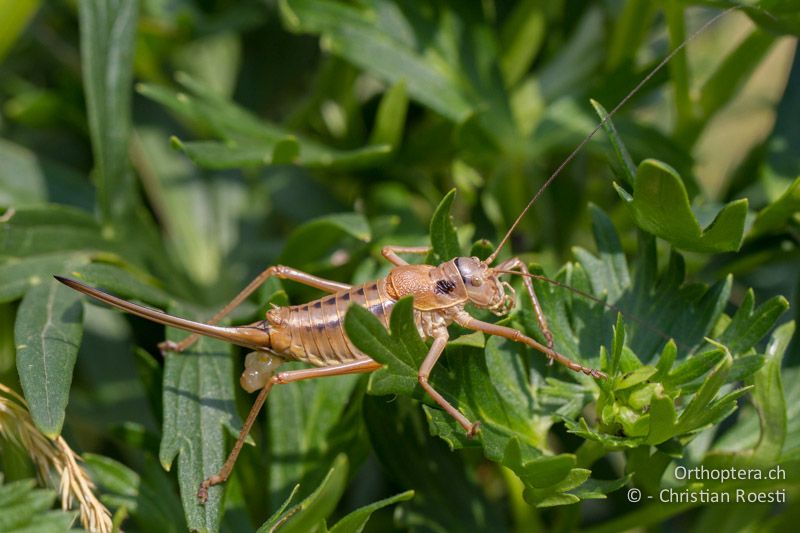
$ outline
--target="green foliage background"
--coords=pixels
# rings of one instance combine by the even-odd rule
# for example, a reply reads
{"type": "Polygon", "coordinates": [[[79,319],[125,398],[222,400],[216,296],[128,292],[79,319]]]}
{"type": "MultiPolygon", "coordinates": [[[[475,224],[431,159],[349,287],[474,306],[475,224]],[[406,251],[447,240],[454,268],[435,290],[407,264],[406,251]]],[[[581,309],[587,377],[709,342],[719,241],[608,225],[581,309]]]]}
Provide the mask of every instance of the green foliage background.
{"type": "MultiPolygon", "coordinates": [[[[725,17],[681,52],[623,108],[552,183],[514,235],[511,247],[535,268],[614,307],[543,282],[536,285],[560,352],[611,375],[605,383],[545,365],[542,357],[511,343],[457,330],[431,382],[484,429],[474,441],[423,396],[414,373],[427,348],[411,325],[409,300],[397,304],[389,333],[362,308],[347,313],[346,332],[360,348],[386,366],[371,376],[324,379],[276,388],[230,481],[200,507],[194,498],[199,481],[219,468],[251,401],[235,384],[243,362],[238,349],[206,339],[185,355],[161,357],[155,349],[164,328],[102,309],[52,280],[52,274],[70,275],[133,300],[199,319],[210,315],[267,265],[283,263],[335,280],[357,283],[384,276],[389,269],[378,253],[384,244],[433,245],[432,262],[463,254],[486,255],[548,175],[662,57],[728,2],[450,2],[294,0],[60,1],[0,1],[0,261],[0,381],[24,392],[37,426],[49,436],[62,434],[83,453],[104,499],[127,530],[324,530],[616,530],[667,524],[701,530],[782,529],[797,523],[800,446],[800,345],[794,332],[798,294],[800,179],[800,62],[794,54],[800,23],[794,1],[764,0],[725,17]],[[659,503],[657,495],[665,488],[725,491],[787,490],[788,505],[659,503]],[[766,468],[783,466],[786,480],[722,484],[675,479],[675,466],[766,468]],[[656,499],[631,504],[625,494],[631,486],[656,499]]],[[[23,480],[34,475],[22,452],[3,442],[0,516],[25,507],[16,524],[64,528],[65,516],[49,509],[54,495],[23,480]]],[[[272,281],[231,317],[234,322],[256,320],[266,307],[316,298],[318,292],[272,281]]],[[[506,322],[541,338],[526,302],[506,322]]]]}

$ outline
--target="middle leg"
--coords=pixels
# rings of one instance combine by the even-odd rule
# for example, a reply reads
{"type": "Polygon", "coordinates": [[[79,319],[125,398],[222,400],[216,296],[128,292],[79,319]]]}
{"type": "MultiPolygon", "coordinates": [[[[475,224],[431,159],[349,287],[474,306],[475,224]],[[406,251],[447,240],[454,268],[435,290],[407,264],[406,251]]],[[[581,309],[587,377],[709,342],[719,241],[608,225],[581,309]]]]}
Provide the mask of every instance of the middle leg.
{"type": "Polygon", "coordinates": [[[382,248],[382,254],[388,261],[397,266],[407,265],[409,263],[400,257],[399,257],[398,253],[418,254],[419,255],[426,254],[432,249],[429,247],[415,247],[395,246],[389,245],[382,248]]]}
{"type": "Polygon", "coordinates": [[[432,370],[446,346],[449,336],[446,328],[434,333],[434,339],[430,349],[418,371],[418,381],[425,391],[449,414],[462,426],[467,433],[468,438],[472,438],[479,430],[479,422],[472,423],[437,391],[432,386],[428,381],[432,370]]]}

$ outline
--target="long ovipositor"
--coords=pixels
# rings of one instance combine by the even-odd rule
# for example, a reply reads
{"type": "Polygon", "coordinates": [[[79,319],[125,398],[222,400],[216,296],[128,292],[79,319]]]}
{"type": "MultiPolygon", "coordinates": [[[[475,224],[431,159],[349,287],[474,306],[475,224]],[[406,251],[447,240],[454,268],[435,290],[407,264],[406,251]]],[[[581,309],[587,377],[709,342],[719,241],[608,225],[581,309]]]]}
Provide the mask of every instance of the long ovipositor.
{"type": "Polygon", "coordinates": [[[266,316],[266,320],[249,325],[234,327],[225,327],[196,322],[128,301],[73,279],[55,276],[58,281],[76,290],[121,310],[168,326],[234,343],[258,351],[271,351],[296,360],[319,366],[336,365],[368,357],[354,347],[344,333],[343,324],[347,308],[352,304],[360,305],[371,311],[387,326],[390,313],[395,301],[387,295],[382,282],[370,282],[305,304],[271,309],[266,316]]]}
{"type": "Polygon", "coordinates": [[[268,328],[260,327],[256,325],[233,327],[225,327],[206,324],[174,316],[161,311],[127,301],[73,279],[57,276],[53,276],[60,282],[76,290],[119,309],[152,321],[184,330],[230,342],[256,350],[262,350],[271,348],[270,334],[268,328]]]}

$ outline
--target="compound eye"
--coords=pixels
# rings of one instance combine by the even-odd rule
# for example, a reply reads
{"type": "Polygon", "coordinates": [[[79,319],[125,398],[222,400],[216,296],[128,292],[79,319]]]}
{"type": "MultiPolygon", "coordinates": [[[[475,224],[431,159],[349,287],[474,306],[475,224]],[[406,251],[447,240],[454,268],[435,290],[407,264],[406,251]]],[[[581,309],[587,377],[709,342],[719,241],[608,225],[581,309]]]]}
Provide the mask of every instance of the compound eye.
{"type": "Polygon", "coordinates": [[[483,280],[480,278],[472,278],[470,282],[472,286],[476,287],[480,287],[483,283],[483,280]]]}

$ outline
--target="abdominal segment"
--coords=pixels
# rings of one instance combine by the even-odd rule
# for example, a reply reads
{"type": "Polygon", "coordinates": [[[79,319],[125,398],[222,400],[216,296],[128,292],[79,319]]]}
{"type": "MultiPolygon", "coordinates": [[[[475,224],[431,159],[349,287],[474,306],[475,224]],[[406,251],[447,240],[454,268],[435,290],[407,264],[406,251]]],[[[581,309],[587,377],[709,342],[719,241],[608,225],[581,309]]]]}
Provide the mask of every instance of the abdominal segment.
{"type": "Polygon", "coordinates": [[[395,302],[386,292],[384,279],[360,285],[323,297],[306,304],[274,309],[268,312],[266,318],[269,323],[272,350],[296,360],[306,362],[316,366],[335,366],[340,364],[370,358],[355,347],[347,337],[344,328],[344,319],[349,306],[355,304],[365,307],[382,321],[383,325],[388,327],[390,314],[395,302]]]}

